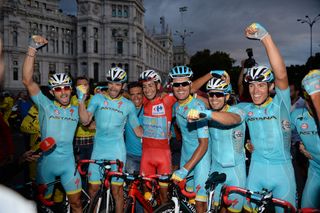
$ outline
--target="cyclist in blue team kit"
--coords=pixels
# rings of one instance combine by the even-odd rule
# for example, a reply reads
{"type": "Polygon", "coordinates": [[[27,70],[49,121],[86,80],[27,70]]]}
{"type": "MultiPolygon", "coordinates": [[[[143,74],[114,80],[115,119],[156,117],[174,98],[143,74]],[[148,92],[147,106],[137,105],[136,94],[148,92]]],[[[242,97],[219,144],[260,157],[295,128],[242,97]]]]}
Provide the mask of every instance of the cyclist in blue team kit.
{"type": "MultiPolygon", "coordinates": [[[[122,96],[121,90],[122,90],[127,79],[127,75],[125,71],[117,66],[107,71],[106,78],[108,84],[108,90],[106,94],[96,94],[91,100],[87,110],[82,100],[86,91],[80,90],[82,89],[77,87],[79,103],[79,113],[81,122],[85,125],[89,124],[94,116],[96,123],[96,132],[91,159],[103,159],[114,160],[119,159],[125,163],[126,159],[126,150],[124,140],[124,127],[127,121],[129,122],[135,133],[138,137],[142,137],[142,130],[137,117],[135,107],[132,102],[122,96]]],[[[99,186],[102,175],[99,171],[99,166],[94,164],[90,164],[89,169],[89,193],[92,198],[95,195],[99,188],[99,186]]],[[[116,177],[112,179],[112,186],[111,190],[116,203],[116,212],[123,212],[123,180],[116,177]]]]}
{"type": "MultiPolygon", "coordinates": [[[[211,166],[210,173],[217,171],[220,173],[225,173],[227,178],[224,184],[241,187],[245,187],[246,183],[245,156],[244,144],[245,134],[244,112],[236,106],[231,106],[227,104],[232,90],[231,84],[220,78],[213,77],[207,84],[206,87],[208,94],[209,103],[212,110],[218,112],[228,112],[237,117],[234,120],[236,124],[230,125],[223,125],[213,120],[208,122],[210,136],[211,154],[211,166]]],[[[232,200],[237,200],[233,205],[228,208],[229,211],[234,212],[240,212],[242,209],[244,198],[235,194],[229,197],[232,200]]],[[[214,199],[216,205],[218,205],[222,184],[219,184],[215,190],[214,199]]]]}
{"type": "MultiPolygon", "coordinates": [[[[73,152],[73,139],[79,118],[77,111],[78,111],[77,107],[71,106],[70,101],[71,93],[72,89],[71,84],[72,84],[71,79],[67,74],[61,73],[52,75],[49,79],[49,83],[50,93],[54,96],[55,100],[53,101],[49,100],[40,90],[39,85],[33,81],[33,74],[35,58],[38,49],[44,46],[49,42],[40,36],[33,36],[30,40],[28,51],[25,58],[23,68],[23,83],[27,89],[33,101],[36,105],[39,111],[39,119],[42,139],[48,137],[52,137],[55,139],[56,147],[53,152],[44,154],[38,161],[37,174],[37,181],[39,184],[43,184],[54,181],[56,176],[60,176],[62,185],[66,192],[73,212],[82,212],[81,201],[80,203],[81,187],[81,180],[79,174],[74,175],[75,167],[75,162],[73,152]]],[[[50,187],[46,195],[50,195],[53,189],[50,187]]]]}
{"type": "Polygon", "coordinates": [[[310,72],[304,77],[302,81],[302,85],[304,89],[310,97],[314,106],[317,117],[316,122],[317,122],[318,130],[318,135],[320,136],[320,92],[320,69],[313,69],[315,70],[310,70],[310,72]]]}
{"type": "Polygon", "coordinates": [[[196,187],[200,185],[200,189],[197,193],[195,200],[196,200],[196,208],[197,212],[205,212],[206,204],[206,192],[204,186],[209,174],[210,158],[210,153],[207,152],[208,146],[208,130],[207,121],[205,120],[197,122],[189,123],[186,118],[189,111],[193,108],[201,111],[205,109],[205,104],[200,100],[192,97],[190,93],[191,91],[191,83],[190,79],[193,74],[192,70],[186,66],[176,66],[170,70],[169,75],[172,81],[172,88],[174,96],[178,99],[173,108],[173,117],[176,117],[176,122],[181,131],[182,137],[182,147],[181,154],[180,169],[173,173],[172,178],[174,180],[180,181],[188,175],[193,175],[194,177],[192,183],[191,181],[187,183],[188,187],[196,191],[196,187]]]}
{"type": "Polygon", "coordinates": [[[316,124],[316,117],[315,110],[312,103],[311,97],[305,91],[304,93],[306,102],[306,106],[302,108],[298,108],[294,110],[291,114],[291,118],[293,129],[296,129],[299,135],[306,150],[309,154],[309,164],[307,180],[303,191],[301,207],[304,208],[313,208],[320,209],[320,203],[319,201],[320,195],[320,140],[316,124]]]}
{"type": "MultiPolygon", "coordinates": [[[[246,36],[250,39],[255,39],[260,40],[266,50],[273,72],[268,67],[262,66],[256,66],[248,69],[244,80],[249,83],[249,90],[253,103],[244,103],[239,105],[245,112],[245,120],[248,126],[254,150],[253,150],[249,172],[247,180],[247,186],[250,190],[259,191],[264,188],[272,191],[274,197],[283,199],[288,201],[295,206],[296,184],[291,160],[290,151],[291,130],[290,125],[290,93],[286,68],[283,59],[270,34],[258,23],[254,23],[245,29],[246,36]],[[275,88],[276,94],[273,99],[270,97],[270,93],[275,88]]],[[[250,211],[249,205],[244,208],[250,211]]]]}

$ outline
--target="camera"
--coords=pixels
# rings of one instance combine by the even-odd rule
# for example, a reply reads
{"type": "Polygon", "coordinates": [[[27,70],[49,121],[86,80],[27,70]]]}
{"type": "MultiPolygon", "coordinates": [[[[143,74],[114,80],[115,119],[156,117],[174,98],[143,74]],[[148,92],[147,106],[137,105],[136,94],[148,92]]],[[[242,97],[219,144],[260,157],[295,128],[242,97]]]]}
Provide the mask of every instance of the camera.
{"type": "Polygon", "coordinates": [[[248,60],[247,58],[244,63],[244,68],[250,68],[254,66],[255,66],[256,63],[253,57],[253,52],[252,48],[248,48],[247,47],[246,52],[248,56],[248,60]]]}

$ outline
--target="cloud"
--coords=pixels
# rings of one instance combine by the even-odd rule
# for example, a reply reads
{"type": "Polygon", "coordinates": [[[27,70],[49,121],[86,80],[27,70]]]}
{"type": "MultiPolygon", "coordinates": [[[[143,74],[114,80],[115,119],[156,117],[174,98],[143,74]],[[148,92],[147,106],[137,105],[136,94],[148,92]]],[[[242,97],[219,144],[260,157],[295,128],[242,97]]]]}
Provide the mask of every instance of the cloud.
{"type": "MultiPolygon", "coordinates": [[[[320,0],[211,0],[144,0],[145,14],[145,25],[150,31],[154,27],[159,33],[160,29],[160,17],[164,15],[166,22],[174,34],[177,31],[181,32],[185,29],[189,32],[194,32],[191,36],[185,38],[186,46],[189,54],[191,55],[206,48],[212,52],[217,51],[222,51],[226,52],[239,63],[242,59],[247,57],[244,49],[249,47],[253,48],[255,58],[258,62],[266,64],[268,61],[264,50],[258,42],[246,39],[243,32],[246,26],[253,22],[258,22],[264,25],[270,33],[278,46],[284,58],[287,65],[296,64],[304,64],[307,60],[310,54],[310,27],[306,24],[297,23],[297,18],[304,18],[306,14],[313,18],[320,13],[320,0]],[[179,8],[185,6],[189,8],[182,16],[179,12],[179,8]]],[[[313,53],[320,52],[320,20],[313,25],[313,53]]],[[[69,13],[75,14],[76,8],[76,0],[60,0],[61,9],[69,13]]],[[[174,41],[175,45],[181,44],[181,37],[174,35],[174,41]]]]}
{"type": "MultiPolygon", "coordinates": [[[[173,0],[164,0],[160,1],[144,0],[146,10],[145,17],[145,23],[147,27],[160,26],[159,21],[159,16],[165,16],[167,22],[173,31],[178,30],[182,32],[184,28],[195,33],[185,39],[189,55],[207,48],[213,52],[220,50],[229,53],[233,58],[237,60],[236,64],[240,63],[241,59],[246,57],[245,48],[250,47],[254,49],[254,56],[256,60],[262,63],[267,63],[267,58],[264,50],[258,42],[247,40],[244,36],[243,32],[245,27],[253,21],[263,24],[272,35],[288,65],[293,64],[304,64],[309,56],[310,44],[310,39],[309,26],[306,24],[301,24],[297,22],[297,18],[302,18],[306,15],[313,17],[320,13],[320,0],[308,0],[304,1],[296,0],[270,0],[266,1],[246,0],[203,0],[199,1],[173,0]],[[183,14],[183,23],[178,8],[183,6],[188,6],[188,11],[183,14]]],[[[313,53],[320,52],[320,19],[313,27],[313,53]]],[[[177,36],[174,36],[175,45],[181,43],[181,39],[177,36]]]]}

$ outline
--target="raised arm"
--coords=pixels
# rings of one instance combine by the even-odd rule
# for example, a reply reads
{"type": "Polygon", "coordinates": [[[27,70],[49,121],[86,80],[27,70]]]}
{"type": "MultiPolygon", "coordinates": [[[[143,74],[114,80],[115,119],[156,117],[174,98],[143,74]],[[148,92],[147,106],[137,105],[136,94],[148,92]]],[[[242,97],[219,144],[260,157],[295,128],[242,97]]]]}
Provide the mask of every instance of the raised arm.
{"type": "Polygon", "coordinates": [[[23,83],[27,89],[31,97],[35,95],[40,91],[40,87],[37,83],[33,81],[34,65],[35,58],[37,50],[41,48],[47,44],[48,42],[46,39],[40,36],[32,36],[31,40],[30,41],[28,50],[26,54],[23,66],[23,83]]]}
{"type": "Polygon", "coordinates": [[[85,126],[89,125],[92,120],[93,115],[92,114],[92,113],[87,111],[84,101],[79,101],[79,105],[78,112],[79,112],[80,122],[85,126]]]}
{"type": "Polygon", "coordinates": [[[203,85],[209,81],[212,77],[211,73],[208,73],[203,76],[199,78],[192,82],[191,91],[191,93],[194,93],[200,89],[203,85]]]}
{"type": "Polygon", "coordinates": [[[276,86],[282,90],[287,89],[289,85],[288,82],[288,78],[286,69],[284,61],[278,49],[271,36],[261,25],[257,23],[254,23],[250,25],[250,26],[246,28],[245,32],[246,36],[250,39],[253,39],[260,40],[264,46],[266,50],[269,60],[270,63],[275,76],[275,86],[276,86]]]}

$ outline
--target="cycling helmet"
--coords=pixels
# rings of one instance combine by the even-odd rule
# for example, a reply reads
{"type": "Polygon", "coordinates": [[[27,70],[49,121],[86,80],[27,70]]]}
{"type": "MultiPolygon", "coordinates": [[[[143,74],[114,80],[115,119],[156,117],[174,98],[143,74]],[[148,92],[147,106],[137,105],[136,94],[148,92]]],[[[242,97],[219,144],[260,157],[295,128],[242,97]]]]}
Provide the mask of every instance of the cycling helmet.
{"type": "Polygon", "coordinates": [[[193,74],[192,69],[186,66],[176,66],[174,67],[170,70],[169,75],[173,80],[173,78],[186,77],[191,78],[193,74]]]}
{"type": "Polygon", "coordinates": [[[156,71],[152,70],[146,70],[144,71],[140,74],[139,81],[147,81],[152,80],[156,82],[161,83],[161,78],[160,76],[156,71]]]}
{"type": "Polygon", "coordinates": [[[260,82],[268,82],[270,83],[274,81],[274,75],[273,73],[268,67],[264,66],[254,66],[256,67],[249,68],[246,74],[245,78],[245,82],[247,82],[249,83],[253,81],[260,82]]]}
{"type": "Polygon", "coordinates": [[[122,68],[116,67],[115,67],[111,68],[111,69],[107,71],[106,76],[106,80],[107,82],[124,83],[127,79],[127,74],[122,68]]]}
{"type": "Polygon", "coordinates": [[[220,78],[216,78],[215,77],[211,78],[208,82],[206,86],[207,91],[213,90],[217,90],[223,92],[225,94],[230,94],[232,90],[232,87],[230,83],[229,84],[225,82],[225,81],[220,78]]]}
{"type": "Polygon", "coordinates": [[[72,81],[69,75],[65,73],[58,73],[51,75],[48,82],[49,83],[49,87],[52,88],[57,87],[55,86],[66,85],[70,86],[72,85],[72,81]]]}

